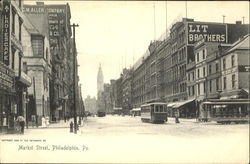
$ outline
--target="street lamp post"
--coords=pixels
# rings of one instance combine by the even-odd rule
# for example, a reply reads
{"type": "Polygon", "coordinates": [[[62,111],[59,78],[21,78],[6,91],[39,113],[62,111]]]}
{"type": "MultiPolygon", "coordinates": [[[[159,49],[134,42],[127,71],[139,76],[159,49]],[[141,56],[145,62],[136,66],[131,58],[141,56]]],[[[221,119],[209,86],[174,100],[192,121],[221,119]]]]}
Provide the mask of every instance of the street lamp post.
{"type": "Polygon", "coordinates": [[[74,106],[73,111],[74,109],[73,113],[74,111],[74,133],[77,134],[77,123],[76,108],[76,53],[75,38],[75,27],[79,27],[79,25],[78,24],[74,24],[70,26],[74,27],[73,28],[73,96],[74,106]]]}

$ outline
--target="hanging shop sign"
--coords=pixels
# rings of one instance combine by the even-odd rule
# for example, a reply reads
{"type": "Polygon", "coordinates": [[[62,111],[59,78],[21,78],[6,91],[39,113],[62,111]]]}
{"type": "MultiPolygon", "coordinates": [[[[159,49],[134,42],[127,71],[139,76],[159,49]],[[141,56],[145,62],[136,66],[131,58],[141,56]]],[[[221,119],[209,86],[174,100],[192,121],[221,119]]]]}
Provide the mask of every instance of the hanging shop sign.
{"type": "Polygon", "coordinates": [[[188,44],[193,44],[198,41],[202,39],[204,39],[205,42],[212,42],[225,43],[227,42],[227,38],[226,25],[222,24],[215,24],[201,23],[197,23],[193,22],[195,23],[189,23],[187,24],[188,28],[188,44]]]}
{"type": "Polygon", "coordinates": [[[8,0],[3,0],[3,10],[2,14],[3,22],[3,51],[0,61],[2,60],[5,63],[3,64],[9,65],[10,48],[10,1],[8,0]]]}

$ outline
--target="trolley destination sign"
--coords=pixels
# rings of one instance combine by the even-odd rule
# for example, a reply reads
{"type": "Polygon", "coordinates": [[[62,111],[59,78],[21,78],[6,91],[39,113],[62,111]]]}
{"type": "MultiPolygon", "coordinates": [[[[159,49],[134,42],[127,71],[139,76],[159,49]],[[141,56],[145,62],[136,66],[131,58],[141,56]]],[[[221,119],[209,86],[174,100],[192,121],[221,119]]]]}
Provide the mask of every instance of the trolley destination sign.
{"type": "Polygon", "coordinates": [[[227,42],[226,25],[221,24],[217,24],[199,23],[188,23],[188,44],[193,44],[198,41],[202,39],[204,39],[205,42],[212,42],[225,43],[227,42]]]}

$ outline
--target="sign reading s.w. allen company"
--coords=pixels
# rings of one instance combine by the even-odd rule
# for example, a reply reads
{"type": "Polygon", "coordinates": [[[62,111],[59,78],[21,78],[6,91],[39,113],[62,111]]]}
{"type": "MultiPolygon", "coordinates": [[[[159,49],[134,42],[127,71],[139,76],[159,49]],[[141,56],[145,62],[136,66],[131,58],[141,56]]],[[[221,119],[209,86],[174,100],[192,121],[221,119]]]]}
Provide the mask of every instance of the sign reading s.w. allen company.
{"type": "Polygon", "coordinates": [[[227,39],[226,29],[226,25],[224,24],[213,24],[203,23],[199,23],[193,22],[195,23],[188,23],[188,44],[193,44],[203,38],[205,41],[206,42],[211,42],[226,43],[227,39]]]}
{"type": "Polygon", "coordinates": [[[1,60],[2,60],[4,64],[9,65],[10,48],[10,4],[9,0],[3,0],[3,10],[2,14],[3,22],[3,50],[2,48],[3,52],[3,55],[1,60]]]}

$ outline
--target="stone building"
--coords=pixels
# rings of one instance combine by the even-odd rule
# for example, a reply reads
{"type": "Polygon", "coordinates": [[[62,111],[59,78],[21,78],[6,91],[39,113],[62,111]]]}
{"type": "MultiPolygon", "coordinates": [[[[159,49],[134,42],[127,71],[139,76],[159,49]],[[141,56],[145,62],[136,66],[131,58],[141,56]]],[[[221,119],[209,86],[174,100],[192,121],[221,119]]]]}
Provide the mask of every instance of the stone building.
{"type": "Polygon", "coordinates": [[[28,101],[27,121],[31,121],[31,115],[37,115],[40,123],[42,116],[46,117],[50,117],[50,98],[49,94],[50,90],[49,85],[51,77],[51,58],[49,41],[48,28],[48,21],[47,14],[39,14],[35,15],[26,15],[27,18],[24,21],[23,39],[25,43],[24,48],[24,53],[23,62],[24,70],[27,74],[32,80],[32,85],[28,88],[29,103],[28,101]]]}
{"type": "MultiPolygon", "coordinates": [[[[165,40],[152,42],[149,46],[149,55],[141,60],[140,64],[136,63],[134,67],[132,88],[133,96],[133,106],[137,107],[144,103],[155,101],[164,101],[169,103],[169,107],[181,110],[181,117],[194,117],[196,109],[197,105],[195,101],[197,93],[196,86],[196,76],[199,76],[195,71],[199,66],[199,74],[207,75],[207,67],[205,61],[195,64],[195,60],[194,47],[197,42],[203,38],[204,38],[205,42],[209,42],[223,44],[230,44],[239,38],[249,33],[249,26],[238,21],[234,24],[226,24],[210,22],[199,22],[192,19],[183,18],[182,21],[174,23],[170,29],[170,35],[165,40]],[[189,109],[195,109],[195,111],[190,112],[189,109]]],[[[204,91],[207,87],[202,87],[204,83],[200,81],[200,90],[204,91]]]]}
{"type": "Polygon", "coordinates": [[[0,12],[0,24],[1,28],[0,33],[1,33],[0,38],[1,47],[0,52],[0,62],[1,70],[0,68],[1,76],[1,83],[0,102],[1,100],[0,111],[1,118],[0,122],[1,130],[5,131],[14,132],[14,121],[17,116],[22,116],[26,119],[27,97],[27,89],[31,84],[31,79],[23,71],[23,67],[22,63],[24,54],[23,45],[23,39],[22,37],[24,16],[22,11],[23,9],[23,1],[14,1],[4,0],[0,2],[2,6],[2,10],[0,12]]]}
{"type": "Polygon", "coordinates": [[[50,48],[50,51],[52,59],[52,66],[51,79],[49,84],[50,92],[50,116],[53,121],[61,119],[68,114],[71,113],[73,102],[69,98],[72,93],[71,89],[73,84],[72,83],[72,78],[69,73],[72,69],[73,66],[72,61],[72,44],[71,37],[72,33],[70,24],[71,14],[70,8],[68,4],[53,4],[47,5],[42,2],[37,2],[36,5],[24,5],[24,10],[25,14],[30,15],[36,15],[43,14],[48,15],[47,19],[48,23],[50,48]]]}
{"type": "Polygon", "coordinates": [[[85,111],[88,112],[92,113],[93,114],[97,114],[97,113],[96,98],[94,97],[91,98],[88,94],[87,98],[85,98],[84,103],[85,107],[85,111]]]}
{"type": "Polygon", "coordinates": [[[221,88],[220,98],[223,99],[246,98],[250,97],[249,96],[249,79],[250,81],[249,70],[250,66],[249,59],[249,52],[250,48],[249,43],[249,34],[244,37],[241,38],[230,46],[230,47],[223,52],[220,59],[221,65],[221,82],[222,90],[221,88]]]}

